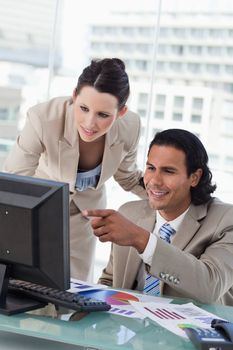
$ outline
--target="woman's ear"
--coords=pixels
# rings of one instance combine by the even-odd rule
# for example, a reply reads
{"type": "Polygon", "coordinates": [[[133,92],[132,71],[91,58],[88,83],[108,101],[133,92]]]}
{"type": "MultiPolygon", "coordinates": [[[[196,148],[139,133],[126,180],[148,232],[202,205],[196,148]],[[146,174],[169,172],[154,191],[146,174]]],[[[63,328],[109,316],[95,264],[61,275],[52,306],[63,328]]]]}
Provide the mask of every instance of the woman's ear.
{"type": "Polygon", "coordinates": [[[128,109],[128,108],[125,104],[118,112],[118,117],[121,118],[127,113],[128,109]]]}
{"type": "Polygon", "coordinates": [[[74,103],[77,96],[77,90],[78,89],[74,88],[72,96],[73,103],[74,103]]]}

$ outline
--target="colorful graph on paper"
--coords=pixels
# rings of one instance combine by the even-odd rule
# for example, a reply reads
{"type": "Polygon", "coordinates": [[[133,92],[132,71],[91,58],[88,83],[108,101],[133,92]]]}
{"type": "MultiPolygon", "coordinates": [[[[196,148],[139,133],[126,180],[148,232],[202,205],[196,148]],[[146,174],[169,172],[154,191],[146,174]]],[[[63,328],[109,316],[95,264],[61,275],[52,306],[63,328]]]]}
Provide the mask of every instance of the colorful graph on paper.
{"type": "Polygon", "coordinates": [[[172,311],[168,308],[156,308],[153,310],[147,307],[144,309],[148,311],[160,319],[167,320],[165,319],[171,320],[184,319],[186,318],[182,315],[176,312],[172,311]]]}
{"type": "Polygon", "coordinates": [[[83,295],[101,300],[106,302],[111,305],[129,305],[129,301],[139,301],[138,297],[135,296],[129,293],[121,292],[114,290],[94,290],[96,291],[92,291],[80,292],[81,295],[83,295]]]}

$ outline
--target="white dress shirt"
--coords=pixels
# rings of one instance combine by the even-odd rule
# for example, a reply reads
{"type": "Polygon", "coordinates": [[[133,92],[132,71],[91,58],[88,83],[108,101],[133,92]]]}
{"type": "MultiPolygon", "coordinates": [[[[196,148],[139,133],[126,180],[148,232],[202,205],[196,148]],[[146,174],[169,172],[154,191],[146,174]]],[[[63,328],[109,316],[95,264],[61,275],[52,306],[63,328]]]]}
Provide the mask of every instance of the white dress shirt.
{"type": "MultiPolygon", "coordinates": [[[[151,265],[153,256],[156,248],[157,242],[158,237],[160,236],[159,233],[161,226],[165,223],[169,223],[172,228],[176,231],[177,231],[183,220],[185,215],[187,212],[189,208],[187,210],[175,219],[171,221],[166,221],[160,214],[158,210],[157,213],[157,220],[154,228],[152,233],[150,233],[150,236],[146,247],[144,251],[140,256],[144,262],[145,263],[149,265],[151,265]]],[[[171,237],[171,241],[172,243],[172,238],[173,234],[171,237]]]]}
{"type": "MultiPolygon", "coordinates": [[[[153,232],[150,233],[150,236],[146,247],[143,253],[139,255],[145,264],[150,265],[151,265],[153,256],[156,252],[155,253],[157,243],[157,239],[160,237],[159,233],[161,226],[165,223],[169,223],[171,227],[177,231],[183,220],[189,208],[185,211],[185,212],[175,219],[171,221],[166,221],[160,214],[158,210],[157,213],[157,220],[154,227],[153,232]]],[[[137,280],[137,290],[143,290],[144,286],[146,272],[144,266],[143,262],[139,269],[136,280],[137,280]]],[[[172,238],[173,234],[171,237],[171,241],[172,243],[172,238]]]]}

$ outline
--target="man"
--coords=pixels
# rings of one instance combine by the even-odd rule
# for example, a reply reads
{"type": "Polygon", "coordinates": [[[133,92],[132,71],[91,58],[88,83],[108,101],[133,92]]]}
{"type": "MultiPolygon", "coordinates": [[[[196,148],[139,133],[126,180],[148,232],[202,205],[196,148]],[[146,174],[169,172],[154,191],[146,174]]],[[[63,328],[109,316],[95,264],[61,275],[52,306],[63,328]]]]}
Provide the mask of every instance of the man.
{"type": "Polygon", "coordinates": [[[208,158],[205,148],[195,135],[185,130],[177,129],[169,129],[156,134],[150,145],[144,178],[144,183],[149,199],[133,201],[122,205],[118,212],[113,210],[84,210],[83,215],[90,217],[94,232],[101,242],[111,241],[113,244],[109,261],[99,281],[100,283],[119,288],[143,290],[147,273],[159,279],[160,294],[164,295],[193,298],[203,303],[220,303],[233,305],[233,205],[227,204],[211,196],[217,187],[211,184],[212,176],[207,164],[208,158]],[[160,228],[167,222],[173,230],[170,240],[170,244],[160,237],[160,228]]]}

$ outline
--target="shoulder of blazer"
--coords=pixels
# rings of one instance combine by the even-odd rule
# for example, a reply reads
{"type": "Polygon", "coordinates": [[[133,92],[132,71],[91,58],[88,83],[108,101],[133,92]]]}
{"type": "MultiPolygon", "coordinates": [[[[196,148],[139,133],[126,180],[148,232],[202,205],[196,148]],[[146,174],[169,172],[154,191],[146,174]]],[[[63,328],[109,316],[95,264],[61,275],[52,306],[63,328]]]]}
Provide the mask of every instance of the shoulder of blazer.
{"type": "Polygon", "coordinates": [[[121,212],[125,215],[129,215],[132,213],[138,217],[153,216],[154,218],[156,214],[156,210],[150,207],[148,199],[142,199],[140,200],[136,200],[127,202],[121,205],[119,209],[119,212],[121,212]]]}
{"type": "Polygon", "coordinates": [[[229,215],[233,215],[233,206],[232,204],[223,202],[219,199],[215,197],[212,197],[207,203],[200,205],[195,205],[191,204],[188,214],[198,221],[206,217],[215,217],[216,220],[219,216],[219,218],[226,214],[227,212],[232,213],[229,215]]]}
{"type": "Polygon", "coordinates": [[[127,128],[134,126],[132,127],[136,128],[140,128],[141,124],[140,116],[136,113],[130,110],[128,110],[126,114],[121,118],[118,119],[118,122],[121,124],[123,124],[127,125],[127,128]]]}
{"type": "Polygon", "coordinates": [[[129,146],[130,148],[133,143],[133,145],[137,145],[140,136],[141,128],[141,123],[140,118],[138,114],[131,111],[128,111],[122,118],[118,118],[113,124],[110,130],[108,131],[107,136],[107,141],[109,144],[113,144],[116,142],[118,143],[123,142],[129,146]]]}
{"type": "Polygon", "coordinates": [[[64,118],[64,117],[69,109],[71,108],[72,104],[72,100],[70,96],[65,96],[63,97],[55,97],[48,101],[40,103],[28,109],[28,114],[31,118],[32,117],[36,116],[40,118],[44,121],[48,121],[48,122],[59,119],[64,118]]]}

